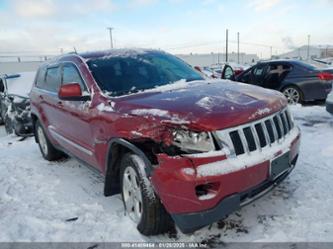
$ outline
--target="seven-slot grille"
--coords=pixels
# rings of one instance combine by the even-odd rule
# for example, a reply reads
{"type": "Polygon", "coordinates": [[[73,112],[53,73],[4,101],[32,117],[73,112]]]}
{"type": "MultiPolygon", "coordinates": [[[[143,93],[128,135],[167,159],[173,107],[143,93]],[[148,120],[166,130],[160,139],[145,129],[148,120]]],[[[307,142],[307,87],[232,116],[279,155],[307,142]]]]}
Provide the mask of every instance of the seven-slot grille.
{"type": "Polygon", "coordinates": [[[226,141],[229,146],[231,155],[236,155],[236,156],[252,152],[257,150],[261,151],[263,147],[270,146],[277,141],[277,143],[281,142],[294,126],[292,119],[288,110],[286,109],[273,115],[260,120],[224,131],[217,132],[217,136],[221,136],[221,140],[226,141]]]}

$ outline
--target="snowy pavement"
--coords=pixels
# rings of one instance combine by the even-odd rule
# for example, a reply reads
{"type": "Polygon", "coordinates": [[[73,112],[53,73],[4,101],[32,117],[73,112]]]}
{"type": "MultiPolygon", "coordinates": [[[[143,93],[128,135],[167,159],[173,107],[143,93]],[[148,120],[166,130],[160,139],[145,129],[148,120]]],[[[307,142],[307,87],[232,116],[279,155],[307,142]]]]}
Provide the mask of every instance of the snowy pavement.
{"type": "Polygon", "coordinates": [[[125,216],[120,196],[103,197],[103,177],[72,159],[51,163],[43,160],[37,146],[32,137],[22,141],[17,137],[4,135],[4,126],[0,127],[0,241],[43,241],[62,242],[69,241],[73,242],[138,241],[190,241],[214,243],[235,241],[296,242],[333,241],[333,117],[328,114],[322,106],[316,106],[304,107],[296,106],[291,108],[296,120],[302,131],[302,139],[301,152],[296,168],[288,178],[277,188],[262,198],[238,211],[225,220],[202,229],[191,235],[185,235],[180,232],[176,234],[147,237],[140,235],[131,221],[125,216]]]}

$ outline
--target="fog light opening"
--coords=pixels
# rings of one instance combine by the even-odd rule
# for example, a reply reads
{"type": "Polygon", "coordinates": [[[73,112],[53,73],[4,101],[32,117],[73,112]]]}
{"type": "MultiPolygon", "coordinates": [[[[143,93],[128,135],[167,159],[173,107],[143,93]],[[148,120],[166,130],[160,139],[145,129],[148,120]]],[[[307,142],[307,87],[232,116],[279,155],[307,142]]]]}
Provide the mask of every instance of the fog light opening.
{"type": "Polygon", "coordinates": [[[195,191],[197,196],[199,200],[206,200],[213,199],[217,195],[220,183],[208,183],[207,184],[203,184],[196,186],[195,191]]]}

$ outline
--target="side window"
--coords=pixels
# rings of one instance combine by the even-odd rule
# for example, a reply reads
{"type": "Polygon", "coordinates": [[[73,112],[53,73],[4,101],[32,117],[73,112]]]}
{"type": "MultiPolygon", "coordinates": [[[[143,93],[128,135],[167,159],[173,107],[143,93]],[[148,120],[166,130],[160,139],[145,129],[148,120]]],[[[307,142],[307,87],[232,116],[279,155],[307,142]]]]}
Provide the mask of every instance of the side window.
{"type": "Polygon", "coordinates": [[[241,82],[246,83],[250,83],[251,76],[252,72],[252,70],[247,70],[249,71],[244,72],[239,80],[241,82]]]}
{"type": "Polygon", "coordinates": [[[60,86],[61,80],[60,68],[58,67],[47,68],[46,76],[45,89],[54,92],[58,92],[60,86]]]}
{"type": "Polygon", "coordinates": [[[288,64],[280,64],[274,63],[276,64],[270,64],[267,70],[267,73],[264,82],[264,86],[268,88],[275,89],[279,87],[281,83],[289,73],[292,69],[288,64]]]}
{"type": "Polygon", "coordinates": [[[63,75],[62,84],[75,83],[79,83],[81,87],[82,91],[86,90],[86,87],[78,71],[75,67],[75,66],[69,64],[65,64],[63,67],[63,75]]]}
{"type": "Polygon", "coordinates": [[[37,74],[36,81],[36,86],[40,88],[45,88],[45,77],[46,69],[47,68],[43,67],[39,69],[37,74]]]}

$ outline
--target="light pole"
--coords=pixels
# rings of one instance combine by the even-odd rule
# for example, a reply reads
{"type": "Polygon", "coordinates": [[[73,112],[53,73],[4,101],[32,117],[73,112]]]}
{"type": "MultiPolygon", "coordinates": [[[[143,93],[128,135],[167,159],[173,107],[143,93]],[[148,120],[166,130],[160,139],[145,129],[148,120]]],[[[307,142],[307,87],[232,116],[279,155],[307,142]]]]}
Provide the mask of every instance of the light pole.
{"type": "Polygon", "coordinates": [[[112,32],[114,28],[112,27],[107,27],[108,31],[109,29],[110,41],[110,46],[112,50],[113,48],[113,39],[112,32]]]}
{"type": "Polygon", "coordinates": [[[270,46],[270,59],[272,59],[273,55],[273,48],[274,47],[270,46]]]}
{"type": "Polygon", "coordinates": [[[310,37],[312,36],[308,35],[308,40],[307,53],[307,60],[310,60],[310,37]]]}
{"type": "Polygon", "coordinates": [[[226,62],[228,62],[228,29],[226,29],[226,62]]]}
{"type": "Polygon", "coordinates": [[[238,31],[237,36],[237,61],[239,65],[240,63],[240,43],[239,45],[240,41],[240,34],[238,31]]]}

